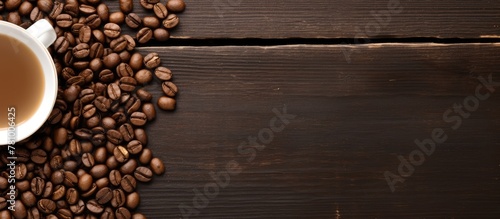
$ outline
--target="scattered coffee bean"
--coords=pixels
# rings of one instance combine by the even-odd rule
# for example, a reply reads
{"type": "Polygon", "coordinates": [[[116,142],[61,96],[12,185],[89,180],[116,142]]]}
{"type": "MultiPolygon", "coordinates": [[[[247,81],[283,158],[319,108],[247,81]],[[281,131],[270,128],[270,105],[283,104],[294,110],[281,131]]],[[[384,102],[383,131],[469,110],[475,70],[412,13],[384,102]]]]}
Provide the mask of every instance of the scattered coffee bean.
{"type": "Polygon", "coordinates": [[[163,110],[170,111],[175,109],[176,103],[175,99],[165,96],[161,96],[163,97],[158,98],[157,104],[159,108],[163,110]]]}
{"type": "Polygon", "coordinates": [[[176,13],[179,13],[184,11],[186,7],[184,0],[169,0],[166,5],[168,11],[176,13]]]}

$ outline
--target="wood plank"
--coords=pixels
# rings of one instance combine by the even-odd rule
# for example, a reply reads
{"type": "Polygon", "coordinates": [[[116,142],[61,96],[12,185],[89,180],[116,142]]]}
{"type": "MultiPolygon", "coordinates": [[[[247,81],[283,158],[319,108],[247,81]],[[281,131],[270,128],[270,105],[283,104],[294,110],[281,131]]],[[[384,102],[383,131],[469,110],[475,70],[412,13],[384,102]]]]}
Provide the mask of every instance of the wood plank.
{"type": "MultiPolygon", "coordinates": [[[[274,1],[260,0],[211,0],[205,1],[185,0],[188,6],[186,11],[181,16],[181,26],[171,34],[176,38],[193,38],[197,39],[214,38],[264,38],[268,39],[281,38],[385,38],[428,37],[451,38],[464,38],[499,37],[500,6],[497,2],[488,0],[466,1],[459,2],[451,0],[445,0],[437,2],[423,1],[395,0],[374,1],[366,0],[349,1],[331,0],[311,0],[307,1],[291,0],[274,1]]],[[[144,16],[152,14],[144,11],[140,6],[139,1],[135,1],[135,11],[144,16]]],[[[118,2],[109,2],[113,11],[118,10],[118,2]]]]}
{"type": "MultiPolygon", "coordinates": [[[[426,44],[375,44],[358,46],[319,46],[297,45],[269,47],[196,47],[140,48],[141,52],[159,52],[164,64],[173,70],[175,83],[179,85],[178,107],[175,113],[160,112],[155,122],[149,126],[150,145],[155,154],[166,161],[167,173],[140,187],[142,202],[139,210],[151,218],[179,218],[183,216],[179,208],[181,204],[195,208],[198,218],[357,218],[498,217],[500,200],[499,166],[500,162],[500,93],[493,92],[488,100],[480,101],[478,106],[456,131],[451,128],[456,123],[443,121],[443,114],[456,103],[462,103],[470,95],[474,95],[481,76],[487,78],[490,73],[494,81],[500,81],[498,44],[474,44],[452,45],[426,44]],[[398,174],[398,155],[406,157],[418,148],[414,141],[431,138],[434,128],[442,128],[449,139],[437,147],[404,183],[397,183],[393,193],[384,177],[385,170],[398,174]],[[261,150],[257,150],[254,160],[249,159],[252,149],[245,147],[238,152],[239,145],[266,128],[275,116],[273,109],[282,111],[285,105],[289,114],[297,115],[261,150]],[[227,186],[220,187],[216,197],[212,197],[193,206],[194,191],[200,191],[216,182],[209,173],[224,171],[228,163],[239,163],[241,173],[230,176],[227,186]],[[346,62],[342,51],[352,51],[351,63],[346,62]]],[[[159,81],[154,82],[145,88],[155,93],[155,98],[160,95],[159,81]]]]}

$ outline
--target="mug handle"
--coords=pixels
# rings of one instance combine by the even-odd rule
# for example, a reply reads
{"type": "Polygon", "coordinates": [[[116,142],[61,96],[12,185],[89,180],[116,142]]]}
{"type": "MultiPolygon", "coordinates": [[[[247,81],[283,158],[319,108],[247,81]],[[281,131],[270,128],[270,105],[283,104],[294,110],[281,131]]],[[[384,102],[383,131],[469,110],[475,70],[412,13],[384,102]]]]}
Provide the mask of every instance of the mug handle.
{"type": "Polygon", "coordinates": [[[57,36],[55,31],[51,24],[46,20],[45,19],[41,19],[30,26],[27,30],[31,35],[39,40],[45,47],[49,47],[56,39],[57,36]]]}

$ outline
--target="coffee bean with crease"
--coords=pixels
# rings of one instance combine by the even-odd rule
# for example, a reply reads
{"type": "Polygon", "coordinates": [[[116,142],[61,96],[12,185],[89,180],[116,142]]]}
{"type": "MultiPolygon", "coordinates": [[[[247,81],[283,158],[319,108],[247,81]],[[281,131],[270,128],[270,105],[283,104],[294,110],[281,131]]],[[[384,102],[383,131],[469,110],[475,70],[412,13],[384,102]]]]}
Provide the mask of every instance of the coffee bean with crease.
{"type": "Polygon", "coordinates": [[[126,148],[125,148],[122,146],[118,146],[113,150],[113,154],[115,158],[118,162],[122,163],[126,162],[129,158],[129,153],[126,148]]]}
{"type": "Polygon", "coordinates": [[[104,25],[104,31],[103,31],[106,36],[113,39],[119,37],[121,33],[121,29],[119,25],[114,23],[108,23],[104,25]]]}
{"type": "Polygon", "coordinates": [[[113,194],[112,195],[112,191],[109,187],[105,187],[97,191],[96,196],[96,200],[98,203],[103,205],[106,204],[111,201],[113,194]]]}
{"type": "Polygon", "coordinates": [[[132,77],[134,76],[134,72],[130,65],[126,63],[121,63],[117,66],[116,71],[117,75],[121,78],[122,77],[132,77]]]}
{"type": "Polygon", "coordinates": [[[96,111],[97,111],[96,107],[92,104],[88,104],[84,106],[82,110],[83,110],[82,113],[83,117],[87,119],[95,115],[96,111]]]}
{"type": "Polygon", "coordinates": [[[162,83],[162,89],[164,94],[168,96],[173,97],[177,94],[178,90],[177,86],[173,83],[169,81],[166,81],[162,83]]]}
{"type": "Polygon", "coordinates": [[[142,7],[149,10],[153,9],[155,4],[159,2],[159,0],[140,0],[140,3],[142,7]]]}
{"type": "Polygon", "coordinates": [[[106,136],[108,141],[116,145],[120,144],[123,140],[123,138],[120,132],[116,131],[118,130],[111,129],[106,132],[106,136]]]}
{"type": "Polygon", "coordinates": [[[168,13],[168,11],[165,5],[161,3],[157,3],[153,6],[153,10],[155,14],[159,19],[163,19],[167,17],[168,13]]]}
{"type": "Polygon", "coordinates": [[[137,81],[132,77],[121,77],[119,81],[119,86],[122,91],[127,92],[131,92],[136,89],[137,81]]]}
{"type": "Polygon", "coordinates": [[[117,170],[111,170],[109,174],[109,180],[111,184],[115,186],[119,186],[121,181],[122,176],[120,172],[117,170]]]}
{"type": "Polygon", "coordinates": [[[99,96],[94,100],[94,104],[97,109],[101,112],[105,113],[106,112],[110,109],[111,105],[111,100],[103,96],[99,96]]]}
{"type": "Polygon", "coordinates": [[[97,12],[96,8],[90,5],[83,4],[79,6],[79,11],[81,14],[88,15],[95,14],[97,12]]]}
{"type": "Polygon", "coordinates": [[[153,35],[153,31],[148,27],[144,27],[137,32],[136,37],[138,42],[142,44],[146,43],[151,40],[151,39],[153,35]]]}
{"type": "MultiPolygon", "coordinates": [[[[110,47],[115,53],[119,53],[127,49],[128,43],[126,39],[122,36],[120,36],[115,39],[113,39],[110,43],[110,47]]],[[[121,58],[120,59],[121,61],[121,58]]]]}
{"type": "Polygon", "coordinates": [[[104,83],[109,83],[113,81],[114,81],[115,77],[113,72],[112,71],[108,69],[106,69],[102,70],[99,74],[99,80],[104,83]]]}
{"type": "Polygon", "coordinates": [[[67,51],[69,47],[69,43],[67,39],[64,37],[62,36],[57,38],[53,45],[54,49],[58,54],[62,54],[66,52],[67,51]]]}
{"type": "Polygon", "coordinates": [[[126,202],[126,197],[124,191],[121,189],[114,189],[112,193],[113,193],[113,196],[111,201],[111,205],[116,208],[123,206],[126,202]]]}
{"type": "Polygon", "coordinates": [[[85,140],[89,140],[91,139],[93,134],[91,130],[84,128],[80,128],[75,131],[75,135],[78,139],[85,140]]]}
{"type": "Polygon", "coordinates": [[[123,123],[119,128],[119,130],[122,135],[124,140],[128,142],[132,140],[134,137],[134,130],[132,126],[128,123],[123,123]]]}
{"type": "Polygon", "coordinates": [[[93,14],[89,16],[85,19],[85,24],[89,26],[90,28],[94,29],[98,28],[101,24],[101,20],[99,16],[97,14],[93,14]]]}
{"type": "Polygon", "coordinates": [[[86,58],[89,54],[90,51],[89,50],[90,48],[88,44],[86,43],[80,43],[74,47],[72,51],[73,51],[73,56],[76,58],[81,59],[86,58]]]}
{"type": "Polygon", "coordinates": [[[50,214],[56,210],[56,203],[53,201],[49,199],[41,199],[37,202],[37,206],[40,211],[46,214],[50,214]]]}
{"type": "Polygon", "coordinates": [[[144,58],[144,64],[147,68],[152,69],[158,67],[160,65],[161,61],[159,56],[158,53],[148,53],[144,58]]]}
{"type": "Polygon", "coordinates": [[[52,199],[53,201],[57,201],[65,196],[66,192],[66,187],[63,185],[57,185],[56,187],[55,185],[54,191],[52,195],[52,199]]]}
{"type": "Polygon", "coordinates": [[[130,117],[130,123],[134,125],[135,126],[141,126],[145,125],[148,120],[146,115],[142,112],[133,112],[130,117]]]}
{"type": "Polygon", "coordinates": [[[120,183],[120,187],[126,192],[130,193],[134,191],[136,187],[137,183],[135,178],[133,176],[129,175],[124,175],[120,183]]]}
{"type": "Polygon", "coordinates": [[[99,214],[103,212],[104,211],[104,207],[100,204],[94,199],[90,200],[86,203],[86,208],[91,212],[95,214],[99,214]]]}
{"type": "Polygon", "coordinates": [[[31,152],[31,156],[30,156],[32,161],[37,164],[42,164],[46,162],[47,160],[47,154],[44,150],[40,149],[36,149],[31,152]]]}
{"type": "Polygon", "coordinates": [[[82,109],[83,107],[80,99],[76,99],[78,100],[75,100],[73,104],[73,108],[72,111],[73,115],[78,116],[80,116],[82,111],[82,109]]]}
{"type": "Polygon", "coordinates": [[[125,22],[127,26],[133,29],[135,29],[141,26],[142,22],[142,20],[140,16],[135,13],[129,13],[125,18],[125,22]]]}
{"type": "Polygon", "coordinates": [[[61,14],[56,17],[56,23],[59,27],[63,28],[67,28],[72,26],[73,22],[73,19],[71,15],[67,14],[61,14]]]}
{"type": "Polygon", "coordinates": [[[125,123],[126,121],[127,123],[127,119],[128,119],[126,115],[122,112],[117,112],[113,114],[112,117],[115,121],[117,125],[121,125],[125,123]]]}
{"type": "Polygon", "coordinates": [[[131,218],[131,214],[129,210],[127,208],[123,207],[118,207],[120,208],[116,209],[115,213],[115,217],[118,219],[129,219],[131,218]]]}
{"type": "Polygon", "coordinates": [[[36,177],[31,180],[31,191],[37,196],[39,196],[43,194],[45,187],[45,180],[40,177],[36,177]]]}
{"type": "Polygon", "coordinates": [[[83,104],[88,104],[90,103],[94,100],[96,96],[94,92],[95,91],[89,88],[85,88],[87,89],[83,89],[80,93],[79,96],[82,103],[83,104]]]}
{"type": "Polygon", "coordinates": [[[64,185],[66,185],[68,187],[73,187],[77,186],[78,181],[78,177],[72,172],[68,171],[65,171],[64,176],[64,185]]]}
{"type": "Polygon", "coordinates": [[[63,209],[59,209],[56,214],[57,216],[57,218],[62,219],[72,219],[73,217],[73,215],[71,211],[70,210],[66,208],[61,208],[63,209]]]}
{"type": "Polygon", "coordinates": [[[70,208],[71,212],[77,215],[82,214],[85,210],[85,205],[84,201],[80,199],[76,204],[72,205],[70,205],[69,210],[70,208]]]}
{"type": "Polygon", "coordinates": [[[64,3],[56,1],[54,2],[54,6],[48,15],[48,17],[54,20],[56,19],[58,15],[62,14],[64,7],[64,3]]]}
{"type": "Polygon", "coordinates": [[[130,115],[131,114],[139,110],[141,106],[141,101],[137,98],[133,96],[126,102],[125,106],[126,110],[126,113],[130,115]]]}

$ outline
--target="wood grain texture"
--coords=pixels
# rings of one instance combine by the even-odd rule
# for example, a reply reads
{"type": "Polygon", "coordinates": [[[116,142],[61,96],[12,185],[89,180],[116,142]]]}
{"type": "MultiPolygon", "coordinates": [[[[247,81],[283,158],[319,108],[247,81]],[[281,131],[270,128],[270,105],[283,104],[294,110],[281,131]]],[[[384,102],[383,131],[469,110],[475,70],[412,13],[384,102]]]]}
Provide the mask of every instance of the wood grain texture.
{"type": "MultiPolygon", "coordinates": [[[[140,187],[142,202],[139,210],[150,218],[181,218],[180,204],[193,207],[194,193],[215,182],[209,173],[225,170],[227,163],[236,162],[241,166],[241,173],[230,177],[229,184],[220,189],[216,197],[209,198],[206,206],[199,201],[199,214],[190,218],[459,218],[495,218],[499,216],[500,192],[500,134],[500,93],[493,92],[488,100],[481,101],[478,108],[456,130],[450,129],[454,123],[443,122],[443,114],[456,103],[462,103],[467,96],[472,95],[479,84],[478,77],[492,74],[493,80],[500,81],[498,44],[473,44],[451,45],[427,44],[376,44],[350,47],[294,45],[271,47],[198,47],[140,48],[142,53],[159,52],[164,65],[169,66],[174,71],[174,81],[180,88],[177,110],[173,113],[159,112],[157,119],[148,128],[150,139],[149,146],[156,155],[166,161],[167,173],[140,187]],[[415,167],[415,172],[402,183],[396,184],[396,191],[392,193],[383,175],[386,170],[397,174],[399,162],[397,155],[407,156],[417,148],[413,140],[430,138],[434,128],[443,128],[448,137],[422,165],[415,167]],[[250,155],[239,153],[238,146],[250,136],[257,136],[275,115],[273,109],[282,110],[285,105],[288,112],[297,116],[249,162],[250,155]],[[342,51],[352,51],[351,63],[347,63],[342,51]]],[[[154,82],[145,88],[154,93],[156,99],[160,94],[159,81],[154,82]]]]}
{"type": "MultiPolygon", "coordinates": [[[[361,0],[351,1],[329,0],[282,0],[278,1],[258,0],[186,0],[187,9],[181,16],[181,25],[171,34],[175,38],[194,38],[198,39],[213,38],[266,38],[270,39],[281,38],[388,38],[422,37],[461,38],[499,37],[500,7],[499,2],[487,0],[467,1],[456,1],[450,0],[432,1],[388,0],[379,1],[361,0]],[[390,5],[400,5],[403,11],[392,10],[390,5]]],[[[152,16],[140,7],[139,1],[135,1],[135,13],[152,16]]],[[[109,2],[111,10],[118,11],[118,2],[109,2]]]]}

